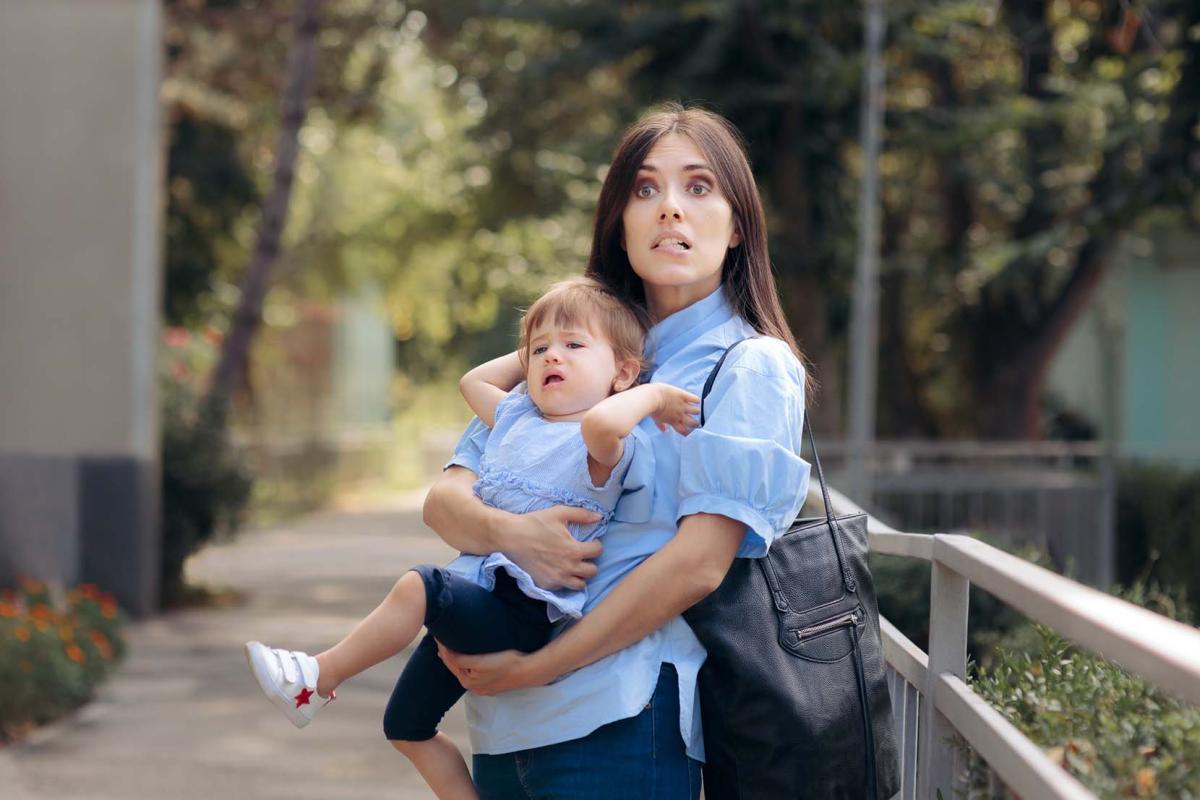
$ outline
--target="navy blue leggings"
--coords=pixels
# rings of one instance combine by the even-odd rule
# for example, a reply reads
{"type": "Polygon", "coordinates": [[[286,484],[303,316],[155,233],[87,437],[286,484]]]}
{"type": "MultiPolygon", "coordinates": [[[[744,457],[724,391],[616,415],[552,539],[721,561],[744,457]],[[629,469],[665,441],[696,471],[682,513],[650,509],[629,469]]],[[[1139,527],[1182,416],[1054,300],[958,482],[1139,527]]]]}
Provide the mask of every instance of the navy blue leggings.
{"type": "Polygon", "coordinates": [[[414,568],[424,581],[426,596],[426,613],[424,622],[428,632],[416,648],[396,683],[384,714],[384,731],[388,740],[424,741],[433,737],[443,716],[464,693],[463,687],[437,656],[436,638],[452,649],[469,655],[513,649],[529,652],[539,649],[547,642],[551,629],[544,602],[530,598],[521,592],[514,579],[502,570],[497,570],[495,589],[490,591],[440,567],[422,565],[414,568]]]}

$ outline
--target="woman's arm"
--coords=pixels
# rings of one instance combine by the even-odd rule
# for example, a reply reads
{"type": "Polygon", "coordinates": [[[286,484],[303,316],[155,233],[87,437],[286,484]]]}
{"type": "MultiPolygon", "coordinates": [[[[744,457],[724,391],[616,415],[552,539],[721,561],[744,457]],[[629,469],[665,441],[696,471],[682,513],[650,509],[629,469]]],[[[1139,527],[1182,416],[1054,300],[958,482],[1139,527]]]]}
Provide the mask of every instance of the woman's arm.
{"type": "Polygon", "coordinates": [[[514,514],[487,506],[474,493],[475,474],[462,466],[452,466],[444,471],[428,492],[423,507],[423,521],[449,544],[462,552],[478,554],[502,552],[526,571],[538,586],[549,589],[567,588],[581,590],[597,570],[592,560],[602,552],[599,541],[581,542],[574,539],[567,527],[568,523],[590,524],[598,521],[598,516],[581,508],[561,506],[527,514],[514,514]]]}
{"type": "Polygon", "coordinates": [[[461,378],[459,388],[464,398],[473,411],[489,428],[493,427],[495,410],[500,401],[524,378],[524,371],[517,353],[514,352],[491,360],[472,369],[461,378]]]}
{"type": "Polygon", "coordinates": [[[745,532],[745,524],[724,516],[700,513],[682,519],[677,535],[620,581],[610,594],[571,628],[538,651],[526,655],[515,651],[475,656],[461,655],[439,648],[445,662],[467,690],[489,696],[514,689],[546,684],[561,675],[579,668],[635,643],[715,590],[728,571],[745,532]]]}

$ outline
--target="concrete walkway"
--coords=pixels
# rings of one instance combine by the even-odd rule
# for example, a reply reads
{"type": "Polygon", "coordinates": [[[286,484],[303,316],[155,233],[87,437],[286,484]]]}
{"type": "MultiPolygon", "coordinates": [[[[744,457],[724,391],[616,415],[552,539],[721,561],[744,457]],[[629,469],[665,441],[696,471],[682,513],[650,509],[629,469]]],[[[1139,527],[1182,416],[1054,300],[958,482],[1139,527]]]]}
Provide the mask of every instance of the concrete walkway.
{"type": "MultiPolygon", "coordinates": [[[[191,561],[188,574],[195,581],[244,591],[247,603],[234,608],[177,612],[129,627],[130,655],[96,701],[71,718],[40,731],[32,740],[0,750],[0,795],[6,800],[152,800],[402,798],[433,798],[414,770],[382,737],[380,718],[406,653],[345,684],[336,700],[305,730],[296,730],[261,694],[244,661],[242,643],[249,638],[314,653],[341,637],[380,600],[405,568],[420,562],[443,563],[454,555],[420,520],[418,494],[383,511],[320,513],[277,528],[244,532],[234,543],[210,547],[191,561]]],[[[448,716],[442,728],[467,750],[466,728],[460,704],[448,716]]]]}

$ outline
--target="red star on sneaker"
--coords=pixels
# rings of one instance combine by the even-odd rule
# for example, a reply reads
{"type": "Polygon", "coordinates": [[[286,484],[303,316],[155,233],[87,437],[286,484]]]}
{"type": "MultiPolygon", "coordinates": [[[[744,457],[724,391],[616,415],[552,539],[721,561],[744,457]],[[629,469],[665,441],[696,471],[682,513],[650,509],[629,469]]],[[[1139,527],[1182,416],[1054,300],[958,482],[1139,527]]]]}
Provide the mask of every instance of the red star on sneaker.
{"type": "Polygon", "coordinates": [[[306,688],[295,696],[296,707],[298,708],[302,706],[310,703],[310,699],[313,693],[313,691],[306,688]]]}

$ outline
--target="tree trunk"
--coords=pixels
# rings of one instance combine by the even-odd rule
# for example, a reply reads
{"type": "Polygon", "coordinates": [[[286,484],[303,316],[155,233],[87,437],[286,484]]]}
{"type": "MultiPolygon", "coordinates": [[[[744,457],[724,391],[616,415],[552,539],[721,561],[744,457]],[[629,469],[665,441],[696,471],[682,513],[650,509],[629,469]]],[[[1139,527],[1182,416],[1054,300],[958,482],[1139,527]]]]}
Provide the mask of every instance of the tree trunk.
{"type": "Polygon", "coordinates": [[[805,255],[813,252],[812,222],[813,208],[808,188],[811,184],[805,151],[801,145],[805,133],[802,102],[796,99],[783,110],[774,168],[771,175],[772,196],[778,205],[781,217],[787,221],[780,235],[785,245],[784,254],[775,259],[781,273],[781,300],[801,350],[810,361],[817,390],[811,411],[814,428],[825,433],[840,433],[842,400],[840,365],[828,342],[824,287],[822,283],[822,265],[812,260],[805,260],[805,255]]]}
{"type": "Polygon", "coordinates": [[[977,395],[981,433],[986,438],[1015,439],[1035,439],[1041,436],[1041,401],[1047,375],[1055,354],[1096,293],[1105,272],[1104,254],[1111,250],[1116,236],[1095,236],[1080,249],[1076,269],[1045,315],[1036,335],[1026,338],[1011,355],[993,364],[990,371],[976,369],[977,373],[987,372],[990,377],[982,382],[977,395]]]}
{"type": "Polygon", "coordinates": [[[293,34],[281,100],[281,122],[272,187],[264,203],[256,247],[242,285],[240,300],[203,405],[203,413],[219,429],[224,429],[232,397],[247,366],[250,345],[261,323],[264,300],[270,285],[271,272],[278,255],[289,206],[298,149],[298,136],[306,114],[306,107],[314,85],[319,8],[322,0],[300,0],[293,21],[293,34]]]}

